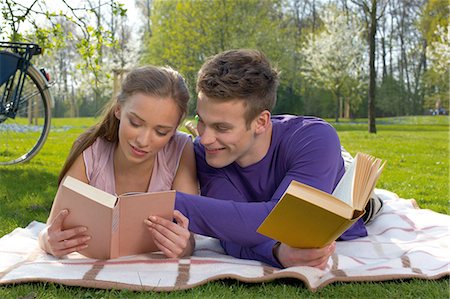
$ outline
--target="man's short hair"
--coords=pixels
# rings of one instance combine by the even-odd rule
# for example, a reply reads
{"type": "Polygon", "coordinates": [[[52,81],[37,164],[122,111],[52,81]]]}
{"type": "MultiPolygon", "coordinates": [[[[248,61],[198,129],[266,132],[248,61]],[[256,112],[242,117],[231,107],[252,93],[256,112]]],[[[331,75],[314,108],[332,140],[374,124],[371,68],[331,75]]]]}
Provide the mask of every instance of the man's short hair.
{"type": "Polygon", "coordinates": [[[278,75],[278,71],[271,66],[269,61],[261,51],[249,49],[237,49],[223,52],[208,58],[201,68],[198,74],[196,90],[212,100],[221,101],[239,100],[243,101],[246,108],[246,112],[245,116],[247,125],[264,110],[272,111],[276,103],[277,91],[279,82],[278,75]]]}

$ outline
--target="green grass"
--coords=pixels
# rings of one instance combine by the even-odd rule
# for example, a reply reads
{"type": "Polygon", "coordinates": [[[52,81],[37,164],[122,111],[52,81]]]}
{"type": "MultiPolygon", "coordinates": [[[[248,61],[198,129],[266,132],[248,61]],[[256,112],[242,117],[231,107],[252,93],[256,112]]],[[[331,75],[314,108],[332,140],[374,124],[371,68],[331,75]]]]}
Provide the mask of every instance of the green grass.
{"type": "MultiPolygon", "coordinates": [[[[444,116],[431,116],[427,117],[407,117],[379,119],[377,123],[378,134],[367,134],[367,120],[342,121],[335,126],[345,148],[353,154],[359,151],[369,153],[388,161],[377,187],[387,189],[396,193],[403,198],[415,198],[421,207],[444,213],[449,214],[449,118],[444,116]]],[[[0,287],[0,298],[15,298],[33,295],[37,298],[219,298],[237,297],[242,298],[415,298],[449,298],[449,277],[433,281],[412,279],[381,282],[349,283],[334,283],[315,293],[308,291],[301,281],[285,279],[267,283],[248,284],[232,280],[216,281],[190,290],[167,293],[137,292],[110,290],[101,290],[67,286],[49,283],[32,283],[0,287]]],[[[0,237],[18,227],[25,227],[31,220],[46,221],[55,192],[58,173],[74,139],[91,124],[95,123],[94,119],[54,119],[49,137],[42,151],[28,163],[0,168],[0,237]]]]}

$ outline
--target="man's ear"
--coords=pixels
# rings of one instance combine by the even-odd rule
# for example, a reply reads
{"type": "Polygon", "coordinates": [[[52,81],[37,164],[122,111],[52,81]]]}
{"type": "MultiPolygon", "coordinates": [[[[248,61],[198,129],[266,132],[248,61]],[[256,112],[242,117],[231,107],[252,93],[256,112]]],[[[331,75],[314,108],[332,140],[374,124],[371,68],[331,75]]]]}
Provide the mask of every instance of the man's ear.
{"type": "Polygon", "coordinates": [[[271,118],[271,114],[268,110],[264,110],[259,114],[255,120],[255,125],[256,125],[255,129],[255,133],[258,134],[264,133],[270,126],[271,118]]]}

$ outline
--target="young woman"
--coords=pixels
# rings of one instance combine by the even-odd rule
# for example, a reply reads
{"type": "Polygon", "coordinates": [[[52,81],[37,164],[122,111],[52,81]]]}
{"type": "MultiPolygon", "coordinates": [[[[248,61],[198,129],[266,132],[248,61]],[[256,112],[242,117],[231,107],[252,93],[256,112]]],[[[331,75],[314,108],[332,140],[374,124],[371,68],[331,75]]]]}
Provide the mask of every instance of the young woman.
{"type": "MultiPolygon", "coordinates": [[[[107,192],[118,195],[129,192],[163,191],[173,189],[187,193],[198,194],[198,187],[192,141],[189,135],[177,131],[178,126],[186,113],[189,96],[185,81],[179,73],[170,68],[162,67],[146,66],[132,70],[125,79],[119,94],[106,109],[101,121],[96,125],[90,128],[75,141],[59,177],[59,184],[67,174],[107,192]]],[[[155,240],[156,245],[168,257],[179,257],[191,254],[194,246],[193,238],[188,230],[189,220],[178,211],[174,210],[174,222],[150,215],[145,221],[155,240]]],[[[89,246],[89,231],[83,226],[62,230],[62,224],[69,211],[63,210],[49,217],[46,228],[40,235],[40,244],[42,249],[57,257],[81,250],[89,246]]]]}

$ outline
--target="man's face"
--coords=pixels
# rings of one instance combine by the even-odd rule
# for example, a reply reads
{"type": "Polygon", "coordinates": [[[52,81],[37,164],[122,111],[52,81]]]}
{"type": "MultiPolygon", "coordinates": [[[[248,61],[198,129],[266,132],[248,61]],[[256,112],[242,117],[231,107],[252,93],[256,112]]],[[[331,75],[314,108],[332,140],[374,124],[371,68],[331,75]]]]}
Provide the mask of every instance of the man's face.
{"type": "Polygon", "coordinates": [[[236,161],[242,167],[246,167],[260,160],[254,153],[257,151],[255,141],[255,120],[251,123],[249,128],[247,127],[245,117],[246,108],[242,100],[235,100],[224,102],[215,101],[209,99],[201,93],[199,93],[197,104],[197,112],[199,119],[197,128],[201,138],[200,142],[205,146],[206,160],[209,165],[216,168],[224,167],[236,161]]]}

